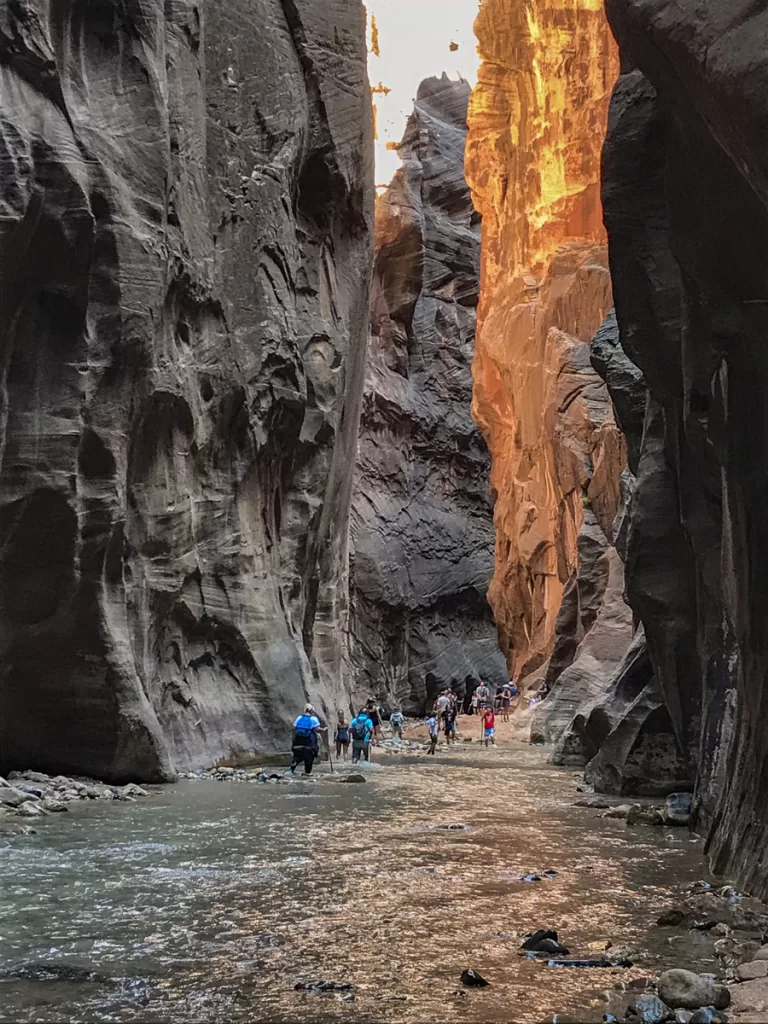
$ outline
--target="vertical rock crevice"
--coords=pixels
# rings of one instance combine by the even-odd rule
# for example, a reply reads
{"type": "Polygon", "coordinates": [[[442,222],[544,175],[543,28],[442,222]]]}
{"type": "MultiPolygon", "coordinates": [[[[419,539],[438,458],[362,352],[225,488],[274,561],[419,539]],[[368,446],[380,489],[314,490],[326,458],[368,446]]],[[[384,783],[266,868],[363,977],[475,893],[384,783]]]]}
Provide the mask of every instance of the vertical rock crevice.
{"type": "Polygon", "coordinates": [[[358,689],[388,697],[419,713],[441,688],[452,685],[462,694],[483,679],[494,682],[506,679],[506,667],[486,594],[493,567],[494,531],[488,481],[489,453],[470,416],[475,325],[479,278],[479,226],[463,171],[469,84],[443,76],[422,81],[399,151],[403,166],[378,200],[369,353],[353,514],[351,657],[358,689]]]}

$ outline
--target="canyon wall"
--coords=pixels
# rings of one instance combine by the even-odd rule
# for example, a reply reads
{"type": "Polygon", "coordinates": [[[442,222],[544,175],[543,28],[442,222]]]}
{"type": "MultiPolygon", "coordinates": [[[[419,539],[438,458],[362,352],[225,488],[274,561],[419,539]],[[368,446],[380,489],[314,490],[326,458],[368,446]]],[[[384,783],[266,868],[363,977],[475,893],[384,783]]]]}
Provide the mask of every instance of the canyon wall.
{"type": "MultiPolygon", "coordinates": [[[[611,286],[599,194],[600,153],[610,92],[618,70],[615,48],[599,0],[486,0],[475,23],[482,63],[470,106],[466,169],[475,204],[483,219],[481,287],[474,375],[473,413],[487,440],[492,456],[491,485],[495,494],[496,556],[489,597],[498,622],[502,646],[515,679],[547,672],[565,588],[569,587],[576,619],[583,589],[605,588],[610,574],[606,560],[595,559],[597,579],[577,584],[579,537],[588,507],[586,548],[601,534],[601,552],[612,546],[613,523],[619,507],[625,452],[604,385],[590,365],[589,344],[611,306],[611,286]]],[[[616,559],[610,594],[621,594],[621,565],[616,559]]],[[[575,644],[557,659],[561,672],[573,662],[575,644]]],[[[594,620],[586,610],[578,628],[582,638],[594,620]]]]}
{"type": "Polygon", "coordinates": [[[764,142],[768,120],[768,10],[750,0],[703,4],[695,0],[607,0],[607,12],[621,49],[623,72],[614,93],[603,167],[603,197],[621,347],[642,371],[649,391],[627,547],[627,594],[645,630],[649,661],[681,752],[695,778],[699,828],[709,829],[709,849],[714,869],[729,873],[761,897],[768,894],[765,848],[768,837],[768,728],[768,605],[765,580],[768,567],[768,432],[765,339],[768,322],[768,167],[764,142]]]}
{"type": "Polygon", "coordinates": [[[370,341],[352,522],[353,554],[351,573],[350,651],[356,686],[361,694],[375,693],[420,714],[439,689],[452,685],[461,694],[482,680],[494,683],[508,678],[487,596],[494,560],[493,510],[488,486],[489,458],[486,444],[470,415],[476,311],[479,281],[480,225],[472,204],[463,168],[469,84],[443,77],[423,81],[398,152],[403,165],[377,203],[370,341]]]}
{"type": "Polygon", "coordinates": [[[0,766],[91,773],[112,779],[157,779],[237,750],[286,746],[289,722],[307,695],[329,706],[342,690],[348,521],[367,336],[372,204],[372,142],[362,6],[354,0],[276,0],[123,4],[8,2],[0,4],[0,336],[0,766]]]}

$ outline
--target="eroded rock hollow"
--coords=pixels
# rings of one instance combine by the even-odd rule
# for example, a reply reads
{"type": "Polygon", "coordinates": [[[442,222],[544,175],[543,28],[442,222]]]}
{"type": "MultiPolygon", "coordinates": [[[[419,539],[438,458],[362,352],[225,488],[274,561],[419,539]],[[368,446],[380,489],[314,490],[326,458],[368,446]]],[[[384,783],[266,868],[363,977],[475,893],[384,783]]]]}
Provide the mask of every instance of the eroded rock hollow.
{"type": "Polygon", "coordinates": [[[462,695],[483,680],[494,683],[506,679],[506,664],[499,649],[497,631],[486,596],[494,565],[494,532],[487,447],[470,414],[481,229],[463,172],[469,84],[444,77],[423,81],[399,151],[403,166],[377,201],[371,330],[352,525],[351,655],[359,691],[389,696],[418,714],[439,689],[452,685],[462,695]]]}
{"type": "Polygon", "coordinates": [[[250,4],[58,4],[3,2],[0,20],[0,325],[2,361],[0,424],[0,766],[94,773],[112,779],[165,777],[174,769],[256,746],[285,745],[286,725],[308,693],[327,704],[342,691],[348,521],[367,335],[372,206],[372,144],[362,6],[354,0],[287,0],[250,4]]]}

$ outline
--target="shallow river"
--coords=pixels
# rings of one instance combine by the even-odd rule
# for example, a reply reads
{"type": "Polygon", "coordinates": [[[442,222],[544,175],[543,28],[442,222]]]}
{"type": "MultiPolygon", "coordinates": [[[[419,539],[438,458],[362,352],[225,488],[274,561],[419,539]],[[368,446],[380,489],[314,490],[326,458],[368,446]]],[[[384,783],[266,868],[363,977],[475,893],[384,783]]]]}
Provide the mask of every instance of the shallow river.
{"type": "Polygon", "coordinates": [[[671,943],[654,921],[684,885],[705,874],[699,846],[681,829],[633,828],[573,805],[578,781],[574,773],[550,768],[541,749],[517,746],[485,752],[463,748],[441,758],[403,758],[372,766],[366,786],[320,778],[283,784],[184,782],[157,790],[143,803],[91,804],[43,821],[36,836],[0,839],[0,979],[0,1021],[267,1022],[536,1022],[557,1010],[600,1021],[608,1005],[599,996],[668,965],[714,969],[690,932],[671,943]],[[523,932],[553,926],[574,954],[591,955],[587,943],[604,939],[636,951],[635,969],[556,969],[517,956],[523,932]],[[298,993],[293,986],[314,979],[353,983],[356,1001],[298,993]],[[46,980],[43,965],[69,965],[95,972],[91,979],[46,980]],[[492,986],[457,994],[459,974],[469,966],[483,973],[492,986]],[[552,881],[521,882],[526,871],[549,868],[559,872],[552,881]],[[19,965],[33,965],[25,977],[8,977],[19,965]],[[451,823],[470,827],[451,831],[433,827],[451,823]]]}

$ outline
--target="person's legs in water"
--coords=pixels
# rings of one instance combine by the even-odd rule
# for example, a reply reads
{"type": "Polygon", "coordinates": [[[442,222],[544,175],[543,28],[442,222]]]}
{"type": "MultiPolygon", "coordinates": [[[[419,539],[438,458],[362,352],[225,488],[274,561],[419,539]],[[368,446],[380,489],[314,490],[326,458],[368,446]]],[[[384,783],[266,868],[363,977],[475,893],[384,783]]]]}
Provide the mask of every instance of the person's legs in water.
{"type": "Polygon", "coordinates": [[[430,747],[427,753],[434,755],[437,746],[438,740],[438,734],[430,734],[430,747]]]}
{"type": "Polygon", "coordinates": [[[349,758],[349,749],[350,743],[348,739],[347,741],[342,744],[342,757],[343,761],[347,761],[349,758]]]}
{"type": "Polygon", "coordinates": [[[370,761],[370,741],[363,743],[361,750],[362,756],[365,761],[370,761]]]}
{"type": "Polygon", "coordinates": [[[293,774],[297,766],[303,761],[305,748],[302,746],[292,746],[292,761],[289,770],[293,774]]]}
{"type": "Polygon", "coordinates": [[[313,748],[309,747],[305,747],[303,752],[304,772],[305,775],[311,775],[313,764],[315,757],[315,752],[313,748]]]}
{"type": "Polygon", "coordinates": [[[356,741],[354,741],[352,745],[352,763],[357,763],[359,762],[362,750],[362,744],[356,741]]]}

